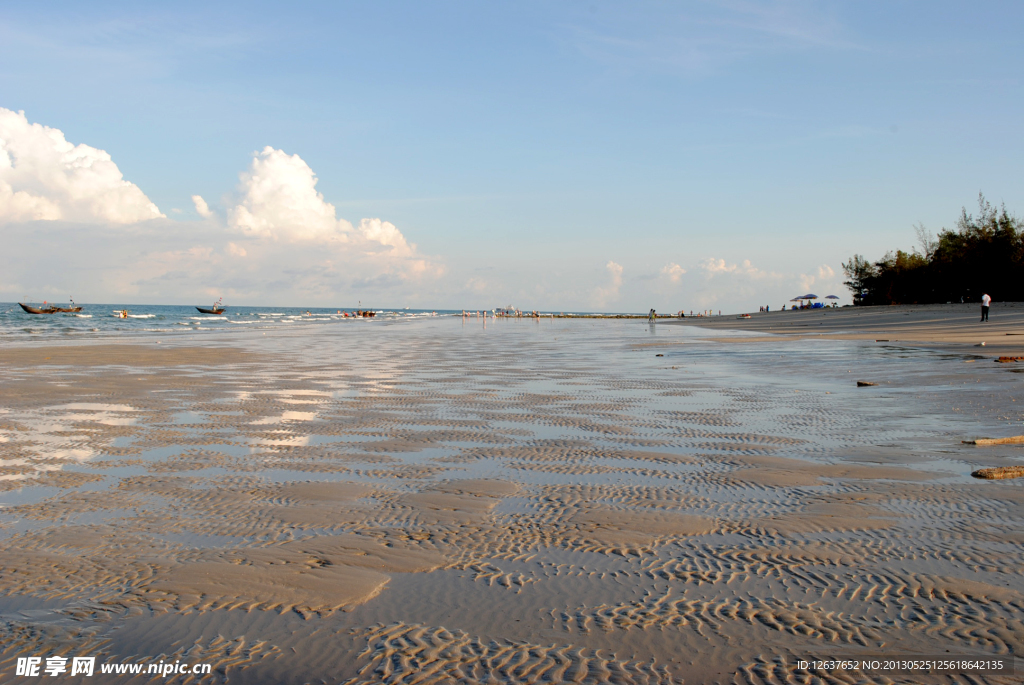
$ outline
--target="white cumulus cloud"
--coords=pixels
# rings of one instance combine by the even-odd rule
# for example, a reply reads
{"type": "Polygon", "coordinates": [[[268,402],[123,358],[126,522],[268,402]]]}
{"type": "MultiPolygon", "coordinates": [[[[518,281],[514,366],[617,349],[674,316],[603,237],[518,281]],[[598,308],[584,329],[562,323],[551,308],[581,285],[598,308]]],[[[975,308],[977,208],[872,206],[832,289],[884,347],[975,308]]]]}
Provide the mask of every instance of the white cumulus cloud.
{"type": "Polygon", "coordinates": [[[197,213],[204,218],[209,218],[213,214],[205,200],[199,195],[193,195],[191,198],[194,204],[197,213]]]}
{"type": "Polygon", "coordinates": [[[23,114],[0,110],[0,225],[4,229],[7,259],[0,259],[0,287],[17,293],[32,292],[47,296],[73,288],[76,296],[87,283],[93,297],[123,301],[127,297],[169,301],[214,295],[256,302],[343,305],[361,300],[425,302],[445,272],[442,259],[420,253],[395,224],[379,218],[366,218],[353,224],[336,216],[335,207],[316,190],[317,176],[301,157],[269,147],[255,153],[241,180],[236,199],[225,203],[225,213],[215,212],[200,194],[190,198],[201,221],[168,221],[137,187],[125,181],[106,153],[87,146],[67,143],[60,131],[27,123],[23,114]],[[39,231],[35,219],[61,219],[61,223],[44,232],[39,231]],[[110,230],[112,226],[156,218],[126,230],[110,230]]]}
{"type": "Polygon", "coordinates": [[[669,279],[673,283],[679,283],[681,280],[683,275],[687,273],[686,269],[675,263],[670,263],[661,269],[661,274],[669,279]]]}
{"type": "Polygon", "coordinates": [[[783,286],[789,277],[784,274],[764,270],[756,266],[749,260],[744,260],[734,263],[728,263],[725,259],[709,257],[699,262],[696,269],[704,275],[703,284],[697,288],[694,294],[696,303],[701,307],[708,307],[722,302],[737,301],[759,302],[763,297],[783,286]]]}
{"type": "Polygon", "coordinates": [[[368,245],[378,244],[395,256],[411,256],[415,250],[415,245],[410,245],[400,231],[391,223],[377,218],[371,219],[363,218],[356,230],[357,236],[368,245]]]}
{"type": "Polygon", "coordinates": [[[717,259],[713,257],[708,257],[697,265],[705,274],[708,279],[712,279],[716,276],[729,274],[755,280],[766,279],[778,279],[783,274],[763,270],[753,264],[750,259],[746,259],[736,264],[730,264],[723,259],[717,259]]]}
{"type": "Polygon", "coordinates": [[[799,275],[798,280],[801,290],[809,290],[816,282],[821,286],[828,286],[833,287],[836,285],[833,279],[835,275],[834,269],[828,265],[823,264],[818,267],[817,272],[817,276],[810,274],[803,274],[799,275]]]}
{"type": "Polygon", "coordinates": [[[287,241],[327,240],[346,241],[352,228],[349,222],[337,219],[334,205],[325,201],[323,195],[316,190],[317,178],[312,169],[297,155],[289,155],[283,151],[267,146],[262,151],[255,154],[248,170],[240,174],[241,201],[229,213],[229,224],[249,235],[287,241]]]}
{"type": "MultiPolygon", "coordinates": [[[[318,178],[310,166],[297,154],[291,155],[281,150],[268,146],[254,155],[248,170],[240,174],[240,201],[228,212],[229,225],[250,237],[264,238],[287,243],[346,243],[356,250],[385,257],[410,258],[416,254],[416,246],[410,243],[393,223],[376,218],[363,218],[356,227],[348,221],[337,217],[336,209],[316,188],[318,178]]],[[[427,269],[425,264],[413,265],[413,269],[427,269]]]]}
{"type": "Polygon", "coordinates": [[[0,223],[39,220],[62,220],[92,223],[127,224],[165,216],[134,183],[127,182],[107,152],[84,144],[75,145],[67,141],[62,131],[35,123],[29,123],[23,111],[16,112],[0,107],[0,223]]]}
{"type": "Polygon", "coordinates": [[[622,276],[624,269],[620,264],[610,260],[605,266],[609,274],[609,281],[606,286],[596,288],[592,299],[596,306],[604,306],[610,301],[618,299],[623,280],[622,276]]]}
{"type": "Polygon", "coordinates": [[[314,171],[300,156],[267,146],[254,154],[248,169],[240,174],[237,201],[228,209],[228,228],[234,231],[250,257],[260,254],[282,255],[305,250],[315,251],[323,279],[332,279],[346,273],[366,284],[441,276],[444,270],[443,266],[417,252],[416,245],[409,242],[393,223],[377,218],[364,218],[355,225],[337,216],[336,209],[316,188],[318,179],[314,171]]]}

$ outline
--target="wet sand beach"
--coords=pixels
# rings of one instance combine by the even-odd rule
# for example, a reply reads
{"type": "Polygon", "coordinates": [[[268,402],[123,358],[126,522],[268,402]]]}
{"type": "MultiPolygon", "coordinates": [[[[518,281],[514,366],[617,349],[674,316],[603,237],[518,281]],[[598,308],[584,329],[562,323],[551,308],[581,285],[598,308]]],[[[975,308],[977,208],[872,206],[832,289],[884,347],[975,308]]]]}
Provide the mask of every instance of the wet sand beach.
{"type": "MultiPolygon", "coordinates": [[[[808,673],[799,659],[889,655],[1013,655],[1024,650],[1024,479],[971,479],[976,468],[1024,465],[1024,445],[963,445],[962,440],[1024,434],[1024,379],[1013,364],[992,364],[993,344],[974,349],[970,330],[940,331],[968,313],[893,310],[857,321],[844,310],[772,314],[747,320],[703,319],[690,322],[436,319],[249,334],[140,336],[124,344],[46,343],[0,350],[0,631],[0,682],[26,682],[14,673],[18,656],[96,656],[98,662],[186,661],[213,664],[206,677],[64,676],[64,682],[395,683],[1013,683],[1019,675],[808,673]],[[882,337],[915,339],[935,345],[873,342],[882,337]]],[[[994,307],[988,335],[1013,328],[1010,312],[994,307]]],[[[1024,308],[1011,314],[1024,331],[1024,308]]]]}

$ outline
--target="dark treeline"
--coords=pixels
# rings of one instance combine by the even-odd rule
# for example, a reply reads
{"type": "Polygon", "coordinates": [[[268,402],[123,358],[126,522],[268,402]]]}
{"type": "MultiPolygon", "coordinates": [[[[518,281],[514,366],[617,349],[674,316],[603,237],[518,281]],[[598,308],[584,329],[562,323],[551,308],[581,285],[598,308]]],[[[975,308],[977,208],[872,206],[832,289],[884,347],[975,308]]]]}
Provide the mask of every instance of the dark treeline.
{"type": "Polygon", "coordinates": [[[979,214],[976,218],[963,209],[955,230],[943,229],[935,238],[921,226],[916,227],[920,248],[908,253],[900,250],[888,253],[880,260],[872,263],[857,254],[842,266],[848,279],[845,284],[853,293],[854,305],[914,304],[978,301],[986,291],[996,301],[1024,301],[1024,225],[1020,219],[1008,213],[1004,205],[996,209],[979,194],[979,214]]]}

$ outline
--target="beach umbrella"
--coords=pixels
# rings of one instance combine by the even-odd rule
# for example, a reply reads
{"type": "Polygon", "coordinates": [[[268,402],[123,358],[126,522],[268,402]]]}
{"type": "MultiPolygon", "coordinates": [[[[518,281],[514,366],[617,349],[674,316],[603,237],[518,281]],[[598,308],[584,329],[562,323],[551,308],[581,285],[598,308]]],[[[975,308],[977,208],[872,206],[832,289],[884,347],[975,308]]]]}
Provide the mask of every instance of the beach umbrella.
{"type": "Polygon", "coordinates": [[[814,294],[806,294],[808,295],[804,295],[802,299],[807,299],[809,300],[818,299],[818,296],[814,294]]]}
{"type": "Polygon", "coordinates": [[[826,299],[841,299],[837,296],[833,295],[830,295],[825,298],[826,299]]]}

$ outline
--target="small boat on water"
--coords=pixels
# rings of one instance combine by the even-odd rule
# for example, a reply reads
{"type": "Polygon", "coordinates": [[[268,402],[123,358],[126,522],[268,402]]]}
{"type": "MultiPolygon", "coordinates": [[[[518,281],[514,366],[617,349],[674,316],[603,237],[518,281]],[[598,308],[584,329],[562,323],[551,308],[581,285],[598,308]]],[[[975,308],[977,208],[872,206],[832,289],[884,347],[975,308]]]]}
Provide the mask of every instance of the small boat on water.
{"type": "Polygon", "coordinates": [[[54,314],[62,310],[52,306],[48,306],[44,308],[33,307],[19,302],[19,306],[26,312],[30,314],[40,315],[43,314],[54,314]]]}
{"type": "Polygon", "coordinates": [[[361,305],[361,301],[359,301],[359,307],[351,313],[353,317],[373,318],[376,315],[376,311],[372,310],[364,310],[361,305]]]}
{"type": "Polygon", "coordinates": [[[204,314],[219,315],[223,314],[226,309],[222,304],[222,297],[210,308],[205,308],[196,306],[196,308],[199,312],[204,314]]]}
{"type": "Polygon", "coordinates": [[[74,313],[82,311],[82,307],[75,304],[72,298],[71,303],[69,307],[61,307],[48,303],[44,301],[44,307],[40,308],[20,303],[19,304],[25,312],[32,314],[74,313]]]}

